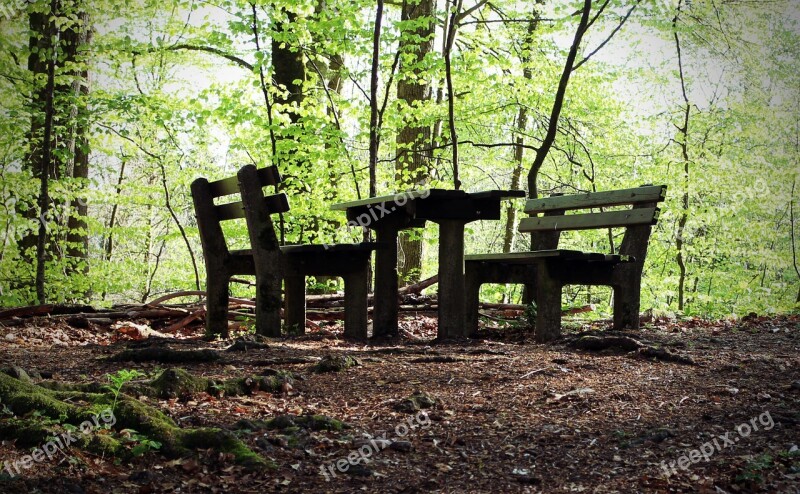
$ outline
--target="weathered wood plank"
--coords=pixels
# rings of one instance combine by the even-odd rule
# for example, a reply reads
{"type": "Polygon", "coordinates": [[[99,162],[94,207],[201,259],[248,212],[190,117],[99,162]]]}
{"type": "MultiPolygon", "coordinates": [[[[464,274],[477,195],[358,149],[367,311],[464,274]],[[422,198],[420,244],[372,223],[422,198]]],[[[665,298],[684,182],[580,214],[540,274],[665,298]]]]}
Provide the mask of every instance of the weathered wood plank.
{"type": "Polygon", "coordinates": [[[600,213],[591,213],[557,216],[533,217],[524,219],[520,222],[519,231],[524,232],[577,230],[638,225],[652,225],[657,221],[659,209],[653,207],[600,213]]]}
{"type": "Polygon", "coordinates": [[[281,247],[281,251],[286,254],[322,254],[327,252],[331,253],[342,252],[369,252],[383,248],[387,248],[387,245],[377,242],[363,242],[355,244],[333,244],[327,245],[319,244],[297,245],[287,245],[281,247]]]}
{"type": "Polygon", "coordinates": [[[403,191],[388,195],[335,204],[330,207],[334,210],[345,210],[362,206],[395,204],[401,207],[412,199],[432,197],[459,198],[467,197],[467,192],[459,190],[433,189],[424,189],[422,190],[415,190],[403,191]]]}
{"type": "Polygon", "coordinates": [[[476,193],[469,193],[469,197],[476,200],[487,199],[492,199],[521,198],[526,196],[526,192],[523,190],[489,190],[485,191],[481,191],[476,193]]]}
{"type": "Polygon", "coordinates": [[[526,202],[525,213],[533,214],[556,210],[563,210],[586,209],[596,207],[604,207],[664,201],[666,194],[666,184],[656,186],[648,186],[626,189],[578,194],[556,196],[547,198],[532,199],[526,202]]]}
{"type": "MultiPolygon", "coordinates": [[[[240,201],[215,206],[215,210],[219,221],[223,221],[235,219],[244,218],[245,214],[243,203],[240,201]]],[[[263,206],[269,214],[274,214],[288,212],[290,209],[287,196],[283,193],[265,196],[263,202],[263,206]]]]}
{"type": "MultiPolygon", "coordinates": [[[[209,192],[213,198],[235,194],[239,194],[239,185],[237,175],[209,183],[209,192]]],[[[262,186],[273,185],[279,184],[282,180],[277,167],[273,166],[264,168],[257,170],[258,179],[262,186]]]]}
{"type": "Polygon", "coordinates": [[[583,252],[575,250],[559,249],[545,250],[523,252],[478,254],[465,256],[465,261],[469,261],[516,262],[529,260],[533,263],[538,262],[538,259],[546,257],[581,258],[585,256],[583,252]]]}

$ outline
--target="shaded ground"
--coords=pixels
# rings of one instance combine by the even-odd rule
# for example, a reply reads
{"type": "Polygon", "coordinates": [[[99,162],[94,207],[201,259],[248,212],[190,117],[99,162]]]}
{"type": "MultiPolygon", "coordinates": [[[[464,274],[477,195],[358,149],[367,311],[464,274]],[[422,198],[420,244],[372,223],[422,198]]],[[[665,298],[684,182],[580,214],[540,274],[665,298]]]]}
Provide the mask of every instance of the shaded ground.
{"type": "MultiPolygon", "coordinates": [[[[69,383],[106,382],[106,374],[136,368],[152,378],[165,369],[180,366],[195,375],[221,379],[290,371],[300,376],[276,393],[256,391],[247,396],[213,396],[203,392],[162,400],[143,397],[185,427],[216,426],[231,429],[255,451],[276,464],[275,469],[248,470],[233,463],[231,455],[201,450],[189,457],[169,459],[156,450],[123,462],[74,449],[37,463],[13,478],[1,473],[0,492],[148,493],[171,492],[676,492],[800,492],[800,317],[750,318],[740,321],[655,321],[630,336],[693,359],[698,365],[662,362],[624,351],[587,352],[575,350],[563,341],[548,345],[533,344],[520,330],[491,331],[475,342],[431,347],[424,340],[435,336],[435,321],[422,317],[404,321],[406,338],[394,345],[356,346],[335,339],[336,329],[289,340],[266,340],[267,348],[225,353],[232,341],[206,342],[200,339],[182,339],[166,345],[176,349],[217,348],[223,358],[213,363],[179,364],[109,362],[104,358],[141,343],[129,341],[131,329],[76,328],[33,320],[19,327],[0,328],[0,368],[15,365],[69,383]],[[341,431],[317,430],[290,423],[287,428],[265,429],[261,422],[281,415],[302,416],[310,414],[329,416],[352,426],[341,431]],[[339,372],[315,373],[310,369],[319,358],[329,355],[354,356],[360,365],[339,372]],[[369,460],[351,467],[346,458],[358,458],[359,452],[369,460]],[[403,400],[418,391],[415,402],[403,400]]],[[[0,447],[0,461],[14,462],[30,452],[5,439],[0,447]]],[[[0,413],[0,424],[14,417],[0,413]]]]}

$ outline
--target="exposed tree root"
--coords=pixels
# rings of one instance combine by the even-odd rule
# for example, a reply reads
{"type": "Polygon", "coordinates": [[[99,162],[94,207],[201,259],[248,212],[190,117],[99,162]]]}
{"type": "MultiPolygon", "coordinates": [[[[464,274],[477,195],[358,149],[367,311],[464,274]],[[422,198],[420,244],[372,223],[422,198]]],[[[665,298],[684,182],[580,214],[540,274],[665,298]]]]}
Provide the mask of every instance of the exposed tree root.
{"type": "MultiPolygon", "coordinates": [[[[151,440],[161,443],[161,451],[168,456],[175,457],[189,454],[193,449],[210,448],[233,454],[236,462],[251,468],[268,467],[272,465],[252,451],[230,432],[215,428],[181,429],[174,421],[159,410],[127,395],[120,394],[115,405],[112,393],[94,393],[81,391],[49,389],[0,373],[0,400],[14,416],[0,421],[0,430],[4,437],[16,438],[21,447],[44,443],[53,433],[53,429],[68,424],[78,427],[87,422],[95,427],[105,424],[117,431],[131,429],[151,440]],[[114,405],[112,421],[110,415],[103,415],[104,424],[98,421],[98,415],[105,413],[114,405]]],[[[124,457],[127,451],[123,444],[110,434],[74,434],[76,444],[80,447],[124,457]]]]}
{"type": "Polygon", "coordinates": [[[589,351],[603,351],[607,350],[627,352],[639,357],[683,364],[688,365],[698,365],[695,361],[689,357],[671,352],[666,349],[645,344],[640,341],[628,336],[620,335],[616,335],[600,336],[583,334],[578,336],[567,343],[570,346],[577,349],[589,351]]]}
{"type": "MultiPolygon", "coordinates": [[[[293,385],[297,377],[289,371],[274,371],[266,369],[261,376],[252,376],[221,381],[195,376],[181,368],[171,368],[163,371],[154,379],[150,381],[134,381],[126,383],[121,390],[129,396],[145,396],[160,399],[185,398],[194,394],[204,392],[216,396],[232,396],[249,395],[257,391],[265,391],[273,393],[279,393],[283,391],[286,384],[293,385]]],[[[38,386],[58,392],[97,393],[105,393],[107,389],[105,384],[97,382],[81,384],[70,384],[54,381],[43,381],[38,386]]]]}
{"type": "Polygon", "coordinates": [[[135,349],[125,350],[108,358],[109,361],[131,362],[148,362],[152,361],[169,364],[182,363],[211,362],[219,360],[221,357],[219,353],[213,350],[208,349],[192,350],[174,350],[169,348],[151,347],[135,349]]]}

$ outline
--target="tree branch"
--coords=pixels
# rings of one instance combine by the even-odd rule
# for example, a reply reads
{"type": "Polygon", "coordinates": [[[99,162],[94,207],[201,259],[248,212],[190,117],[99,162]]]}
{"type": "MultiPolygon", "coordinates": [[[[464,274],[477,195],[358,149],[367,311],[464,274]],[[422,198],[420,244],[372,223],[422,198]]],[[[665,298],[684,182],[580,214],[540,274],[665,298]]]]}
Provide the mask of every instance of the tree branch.
{"type": "Polygon", "coordinates": [[[161,49],[155,48],[150,48],[144,51],[136,50],[128,52],[135,56],[154,53],[155,53],[161,50],[174,51],[184,50],[189,51],[195,51],[204,52],[216,55],[226,59],[250,71],[254,71],[254,66],[240,57],[226,52],[218,48],[207,46],[195,45],[184,43],[169,46],[161,49]]]}
{"type": "Polygon", "coordinates": [[[586,56],[578,63],[574,65],[573,70],[574,72],[576,70],[586,62],[606,45],[617,33],[623,26],[640,2],[640,0],[637,0],[631,7],[625,15],[625,16],[621,18],[619,24],[615,28],[604,41],[599,44],[596,49],[595,49],[586,56]]]}

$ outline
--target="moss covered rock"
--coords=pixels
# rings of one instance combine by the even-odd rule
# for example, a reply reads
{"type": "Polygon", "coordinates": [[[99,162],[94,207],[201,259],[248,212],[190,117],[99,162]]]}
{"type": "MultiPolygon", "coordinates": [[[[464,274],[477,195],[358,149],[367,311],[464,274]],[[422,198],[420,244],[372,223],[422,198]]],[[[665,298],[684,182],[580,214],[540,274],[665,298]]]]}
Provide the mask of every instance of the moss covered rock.
{"type": "Polygon", "coordinates": [[[395,409],[401,412],[408,413],[413,413],[423,409],[432,408],[438,403],[437,399],[420,391],[417,391],[395,404],[395,409]]]}
{"type": "Polygon", "coordinates": [[[314,373],[339,372],[352,367],[360,365],[357,359],[351,356],[333,355],[328,355],[324,357],[316,364],[312,368],[314,373]]]}

